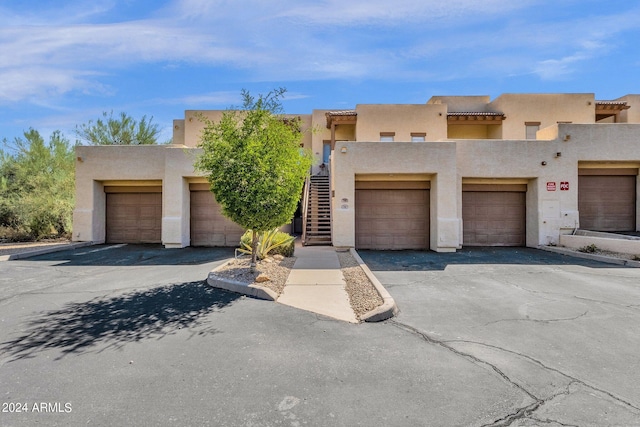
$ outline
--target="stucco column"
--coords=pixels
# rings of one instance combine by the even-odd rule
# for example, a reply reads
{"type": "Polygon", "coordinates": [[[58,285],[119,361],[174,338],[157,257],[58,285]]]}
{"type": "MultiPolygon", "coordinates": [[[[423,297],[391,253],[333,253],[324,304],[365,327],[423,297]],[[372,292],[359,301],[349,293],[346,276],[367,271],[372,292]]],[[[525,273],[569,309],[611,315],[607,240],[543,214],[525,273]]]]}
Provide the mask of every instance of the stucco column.
{"type": "Polygon", "coordinates": [[[457,207],[458,203],[457,198],[462,196],[457,190],[457,175],[454,173],[440,173],[434,174],[431,179],[430,200],[430,249],[437,252],[455,252],[458,247],[460,239],[460,221],[457,207]]]}
{"type": "Polygon", "coordinates": [[[162,242],[165,247],[170,248],[182,248],[190,245],[189,221],[190,219],[190,198],[189,185],[188,180],[184,178],[185,172],[193,169],[191,156],[186,155],[182,148],[167,148],[165,160],[165,175],[163,181],[163,207],[162,230],[162,242]]]}

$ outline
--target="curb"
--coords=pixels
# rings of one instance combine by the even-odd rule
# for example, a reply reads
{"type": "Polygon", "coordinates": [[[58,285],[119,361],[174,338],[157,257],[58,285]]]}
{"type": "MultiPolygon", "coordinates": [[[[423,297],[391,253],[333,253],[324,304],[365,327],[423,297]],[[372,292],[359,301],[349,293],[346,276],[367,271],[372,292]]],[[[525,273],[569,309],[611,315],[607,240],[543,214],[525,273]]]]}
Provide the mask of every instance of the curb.
{"type": "Polygon", "coordinates": [[[31,251],[27,251],[15,254],[0,256],[0,261],[9,261],[23,259],[45,254],[57,252],[89,246],[97,244],[96,242],[78,242],[56,246],[46,247],[39,249],[35,249],[31,251]]]}
{"type": "Polygon", "coordinates": [[[568,249],[560,247],[546,246],[539,246],[538,249],[554,253],[585,259],[611,264],[631,267],[640,268],[640,261],[638,261],[623,259],[603,255],[578,252],[568,249]]]}
{"type": "Polygon", "coordinates": [[[252,284],[248,285],[244,283],[232,280],[216,278],[215,276],[215,272],[221,269],[225,266],[229,264],[230,260],[213,269],[208,275],[207,280],[207,284],[213,287],[241,294],[264,300],[273,301],[277,300],[278,296],[275,292],[268,288],[252,284]]]}
{"type": "Polygon", "coordinates": [[[386,320],[396,315],[399,311],[394,299],[375,276],[361,258],[354,248],[350,248],[349,250],[356,260],[383,300],[383,304],[366,313],[360,317],[360,320],[366,322],[378,322],[386,320]]]}

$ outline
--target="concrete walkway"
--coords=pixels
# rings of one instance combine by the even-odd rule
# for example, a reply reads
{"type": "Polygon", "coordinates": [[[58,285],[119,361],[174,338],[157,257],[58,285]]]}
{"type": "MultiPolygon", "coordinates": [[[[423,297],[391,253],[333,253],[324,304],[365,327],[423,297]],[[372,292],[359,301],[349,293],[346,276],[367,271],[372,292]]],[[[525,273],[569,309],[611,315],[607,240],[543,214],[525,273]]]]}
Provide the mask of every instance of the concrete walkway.
{"type": "Polygon", "coordinates": [[[290,273],[283,292],[278,299],[277,302],[304,310],[310,311],[340,320],[357,323],[358,321],[350,305],[348,295],[345,289],[345,281],[342,273],[337,255],[333,247],[321,246],[296,246],[295,254],[297,258],[293,268],[290,273]]]}

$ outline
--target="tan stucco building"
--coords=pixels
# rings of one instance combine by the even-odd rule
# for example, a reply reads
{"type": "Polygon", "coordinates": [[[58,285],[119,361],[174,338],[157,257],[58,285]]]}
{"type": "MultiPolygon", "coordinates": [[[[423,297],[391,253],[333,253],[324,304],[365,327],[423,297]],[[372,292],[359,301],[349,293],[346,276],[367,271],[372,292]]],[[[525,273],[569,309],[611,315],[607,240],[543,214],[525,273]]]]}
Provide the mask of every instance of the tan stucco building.
{"type": "MultiPolygon", "coordinates": [[[[309,129],[303,142],[317,157],[304,206],[293,225],[296,231],[304,231],[306,243],[331,243],[335,246],[377,249],[429,249],[441,252],[453,251],[467,245],[537,246],[558,243],[560,235],[573,233],[577,228],[605,231],[640,231],[638,171],[640,167],[640,95],[629,95],[610,101],[597,101],[593,94],[504,94],[493,100],[486,96],[435,96],[423,105],[358,105],[352,110],[315,110],[310,114],[298,115],[309,129]]],[[[222,111],[187,111],[183,120],[174,120],[174,143],[164,146],[77,146],[76,197],[73,239],[77,241],[116,242],[158,242],[168,247],[236,245],[242,230],[220,214],[203,177],[192,168],[203,124],[198,118],[201,113],[215,121],[222,111]]]]}

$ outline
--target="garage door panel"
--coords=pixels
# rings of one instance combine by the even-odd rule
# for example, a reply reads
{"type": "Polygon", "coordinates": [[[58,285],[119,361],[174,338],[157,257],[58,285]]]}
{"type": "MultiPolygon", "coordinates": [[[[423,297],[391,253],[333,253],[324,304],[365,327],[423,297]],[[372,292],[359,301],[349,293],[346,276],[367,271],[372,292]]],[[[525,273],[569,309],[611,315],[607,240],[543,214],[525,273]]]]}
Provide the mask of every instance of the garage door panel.
{"type": "Polygon", "coordinates": [[[487,245],[489,242],[488,236],[479,232],[478,232],[473,236],[473,240],[471,240],[469,236],[465,234],[463,242],[466,245],[474,244],[481,245],[487,245]]]}
{"type": "Polygon", "coordinates": [[[140,209],[140,214],[142,218],[153,218],[157,215],[158,211],[155,207],[149,206],[141,206],[140,209]]]}
{"type": "Polygon", "coordinates": [[[636,222],[636,175],[579,175],[578,186],[578,206],[580,218],[580,228],[598,231],[628,231],[635,230],[636,222]]]}
{"type": "Polygon", "coordinates": [[[515,220],[519,222],[519,224],[523,213],[522,207],[518,206],[509,206],[504,208],[504,218],[507,220],[515,220]]]}
{"type": "Polygon", "coordinates": [[[378,234],[372,237],[372,244],[375,246],[383,248],[392,248],[394,245],[394,241],[393,236],[389,235],[384,235],[378,234]]]}
{"type": "Polygon", "coordinates": [[[462,213],[463,219],[463,244],[470,246],[524,246],[526,242],[526,193],[521,191],[493,191],[463,191],[462,213]]]}
{"type": "Polygon", "coordinates": [[[241,227],[223,215],[221,206],[216,202],[212,193],[207,190],[193,190],[191,193],[191,246],[238,246],[241,237],[244,231],[241,227]]]}
{"type": "Polygon", "coordinates": [[[356,247],[360,249],[427,249],[429,245],[429,191],[425,189],[356,189],[356,247]]]}
{"type": "Polygon", "coordinates": [[[106,243],[161,243],[162,204],[162,193],[139,193],[131,192],[129,193],[107,193],[106,198],[106,243]]]}
{"type": "Polygon", "coordinates": [[[426,240],[424,236],[418,235],[405,235],[403,236],[395,236],[394,243],[395,247],[400,248],[426,248],[429,244],[428,240],[426,240]]]}

